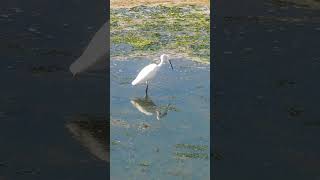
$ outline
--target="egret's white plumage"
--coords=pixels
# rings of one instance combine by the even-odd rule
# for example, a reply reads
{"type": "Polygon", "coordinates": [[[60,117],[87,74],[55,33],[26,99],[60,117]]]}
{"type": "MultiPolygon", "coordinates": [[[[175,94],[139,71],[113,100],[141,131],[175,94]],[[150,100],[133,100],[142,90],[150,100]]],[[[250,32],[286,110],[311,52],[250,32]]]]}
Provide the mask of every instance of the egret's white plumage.
{"type": "Polygon", "coordinates": [[[150,80],[153,79],[160,67],[156,64],[151,64],[149,65],[148,65],[141,70],[134,81],[133,80],[132,85],[136,85],[138,84],[145,83],[150,80]]]}
{"type": "Polygon", "coordinates": [[[149,81],[153,79],[157,73],[160,68],[163,64],[165,60],[169,61],[170,64],[172,69],[173,69],[171,62],[168,58],[169,58],[168,55],[164,54],[160,56],[160,58],[161,60],[159,64],[152,64],[148,65],[141,70],[137,76],[132,82],[131,84],[134,86],[140,84],[145,83],[147,84],[146,91],[146,95],[148,90],[148,85],[149,81]]]}

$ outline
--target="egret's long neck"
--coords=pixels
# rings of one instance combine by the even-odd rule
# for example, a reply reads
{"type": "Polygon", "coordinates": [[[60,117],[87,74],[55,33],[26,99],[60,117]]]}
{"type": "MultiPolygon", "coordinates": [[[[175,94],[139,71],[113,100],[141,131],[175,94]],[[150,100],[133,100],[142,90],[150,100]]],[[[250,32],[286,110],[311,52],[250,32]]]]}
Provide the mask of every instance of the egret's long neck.
{"type": "Polygon", "coordinates": [[[164,59],[165,58],[161,58],[161,60],[159,64],[158,65],[159,67],[162,66],[164,59]]]}

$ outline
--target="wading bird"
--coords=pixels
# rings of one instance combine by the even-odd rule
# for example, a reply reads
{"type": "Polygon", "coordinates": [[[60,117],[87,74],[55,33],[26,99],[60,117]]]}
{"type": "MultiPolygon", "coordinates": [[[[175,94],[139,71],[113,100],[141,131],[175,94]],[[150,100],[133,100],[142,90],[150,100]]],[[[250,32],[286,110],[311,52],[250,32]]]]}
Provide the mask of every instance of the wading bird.
{"type": "Polygon", "coordinates": [[[170,64],[173,71],[173,67],[171,61],[169,60],[169,56],[165,54],[162,54],[160,57],[161,60],[159,64],[155,64],[153,63],[144,67],[139,73],[134,81],[132,81],[132,85],[134,86],[139,84],[146,83],[146,88],[145,92],[147,96],[148,90],[148,85],[150,81],[151,80],[153,79],[162,65],[163,65],[164,61],[168,61],[170,64]]]}

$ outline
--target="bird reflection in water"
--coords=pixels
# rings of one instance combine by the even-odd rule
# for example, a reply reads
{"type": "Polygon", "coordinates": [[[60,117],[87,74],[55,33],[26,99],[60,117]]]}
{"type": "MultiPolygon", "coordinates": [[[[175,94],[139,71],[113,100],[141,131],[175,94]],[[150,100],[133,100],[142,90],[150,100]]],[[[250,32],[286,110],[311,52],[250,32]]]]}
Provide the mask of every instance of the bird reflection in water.
{"type": "Polygon", "coordinates": [[[107,131],[109,125],[107,121],[101,117],[90,116],[84,115],[82,115],[77,117],[73,120],[67,123],[66,126],[69,131],[77,141],[89,150],[89,152],[99,159],[103,161],[105,161],[109,162],[109,147],[108,149],[109,133],[108,134],[107,131]]]}
{"type": "Polygon", "coordinates": [[[142,113],[148,116],[156,115],[157,120],[159,120],[167,115],[168,109],[169,111],[170,104],[163,108],[161,108],[155,104],[149,96],[144,96],[146,97],[139,98],[135,98],[130,101],[132,105],[136,108],[142,113]]]}

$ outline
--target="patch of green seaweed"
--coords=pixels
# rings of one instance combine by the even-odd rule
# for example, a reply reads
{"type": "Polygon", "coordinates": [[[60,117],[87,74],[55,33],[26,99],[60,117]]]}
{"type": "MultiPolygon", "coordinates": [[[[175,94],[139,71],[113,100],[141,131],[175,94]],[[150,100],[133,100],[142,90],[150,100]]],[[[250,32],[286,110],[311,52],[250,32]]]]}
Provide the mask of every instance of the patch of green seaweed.
{"type": "MultiPolygon", "coordinates": [[[[129,53],[132,55],[155,54],[160,51],[165,51],[176,54],[181,54],[195,60],[199,60],[202,62],[209,62],[210,52],[210,20],[207,8],[195,6],[175,6],[169,7],[160,5],[151,7],[145,6],[139,6],[132,8],[111,9],[111,45],[123,44],[127,44],[133,47],[135,49],[129,53]]],[[[118,52],[111,53],[111,56],[128,56],[127,51],[122,54],[118,52]]]]}
{"type": "Polygon", "coordinates": [[[180,148],[192,150],[197,151],[204,151],[208,150],[208,146],[206,145],[200,145],[184,144],[176,144],[175,146],[176,148],[180,148]]]}
{"type": "Polygon", "coordinates": [[[138,164],[141,166],[150,166],[151,163],[149,161],[143,160],[145,161],[142,161],[138,164]]]}
{"type": "Polygon", "coordinates": [[[175,157],[179,159],[203,159],[207,160],[209,157],[209,155],[205,153],[195,153],[179,152],[175,152],[175,157]]]}
{"type": "Polygon", "coordinates": [[[189,152],[181,152],[175,151],[174,153],[174,157],[177,159],[183,159],[181,160],[188,159],[205,159],[205,160],[209,158],[209,154],[204,152],[209,151],[209,147],[206,145],[202,145],[184,144],[177,144],[176,143],[175,148],[181,150],[185,150],[189,152]]]}

